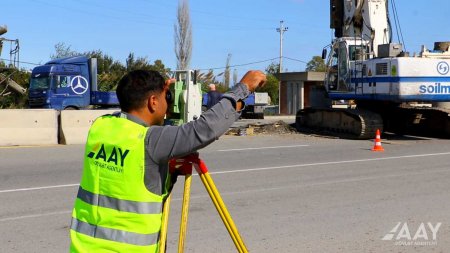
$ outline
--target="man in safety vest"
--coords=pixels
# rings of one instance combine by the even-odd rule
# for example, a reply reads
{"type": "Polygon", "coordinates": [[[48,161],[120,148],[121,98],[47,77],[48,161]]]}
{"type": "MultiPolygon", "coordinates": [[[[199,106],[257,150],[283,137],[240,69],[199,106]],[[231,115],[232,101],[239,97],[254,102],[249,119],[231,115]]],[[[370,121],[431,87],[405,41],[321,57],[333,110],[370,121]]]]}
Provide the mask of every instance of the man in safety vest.
{"type": "MultiPolygon", "coordinates": [[[[199,119],[180,126],[163,126],[164,118],[170,102],[169,83],[156,71],[135,70],[129,73],[120,80],[116,91],[120,104],[121,112],[103,116],[95,120],[90,129],[85,149],[83,174],[74,206],[70,231],[71,243],[70,252],[125,252],[141,253],[158,252],[163,203],[172,186],[172,181],[168,166],[169,159],[184,156],[203,148],[217,139],[239,118],[244,99],[258,87],[265,83],[267,77],[260,71],[250,71],[212,108],[201,115],[199,119]]],[[[180,171],[176,174],[182,174],[186,172],[180,171]]]]}

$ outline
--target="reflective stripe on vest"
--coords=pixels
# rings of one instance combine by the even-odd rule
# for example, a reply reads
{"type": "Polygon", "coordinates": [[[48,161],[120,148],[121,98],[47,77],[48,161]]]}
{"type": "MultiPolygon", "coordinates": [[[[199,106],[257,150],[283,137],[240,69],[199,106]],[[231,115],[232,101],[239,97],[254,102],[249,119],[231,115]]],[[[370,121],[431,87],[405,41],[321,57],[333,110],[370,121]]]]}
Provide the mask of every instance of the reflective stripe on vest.
{"type": "Polygon", "coordinates": [[[158,214],[162,212],[162,202],[139,202],[119,199],[99,194],[92,193],[86,190],[81,187],[80,186],[77,197],[83,201],[89,204],[108,208],[115,209],[113,210],[128,212],[142,214],[158,214]]]}
{"type": "Polygon", "coordinates": [[[157,243],[159,239],[159,233],[145,234],[141,234],[130,232],[114,229],[93,225],[79,220],[73,217],[72,219],[71,229],[78,232],[92,237],[130,244],[140,246],[147,246],[152,245],[157,243]]]}

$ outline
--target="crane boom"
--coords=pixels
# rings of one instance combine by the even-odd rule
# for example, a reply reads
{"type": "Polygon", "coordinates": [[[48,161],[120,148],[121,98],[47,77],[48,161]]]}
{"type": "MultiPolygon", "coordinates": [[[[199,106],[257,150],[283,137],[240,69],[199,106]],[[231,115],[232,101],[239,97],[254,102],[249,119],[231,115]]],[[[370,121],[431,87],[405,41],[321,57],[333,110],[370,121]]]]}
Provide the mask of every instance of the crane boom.
{"type": "Polygon", "coordinates": [[[331,11],[330,15],[331,19],[330,27],[335,29],[335,38],[346,37],[361,38],[370,42],[371,52],[375,58],[378,56],[378,46],[381,45],[391,43],[391,29],[389,24],[388,11],[388,0],[330,0],[331,11]]]}

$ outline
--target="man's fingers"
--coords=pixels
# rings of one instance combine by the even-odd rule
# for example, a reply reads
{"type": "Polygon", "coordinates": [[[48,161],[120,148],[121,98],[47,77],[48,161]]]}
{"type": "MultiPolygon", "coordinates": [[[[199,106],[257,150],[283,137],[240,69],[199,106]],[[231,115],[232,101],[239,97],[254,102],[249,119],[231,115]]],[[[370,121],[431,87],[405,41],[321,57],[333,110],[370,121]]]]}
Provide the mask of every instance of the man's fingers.
{"type": "Polygon", "coordinates": [[[171,79],[167,79],[165,82],[165,86],[171,86],[169,85],[176,82],[176,79],[174,78],[169,78],[171,79]]]}
{"type": "Polygon", "coordinates": [[[263,75],[262,79],[258,85],[260,87],[264,86],[266,84],[267,80],[267,76],[263,74],[263,75]]]}

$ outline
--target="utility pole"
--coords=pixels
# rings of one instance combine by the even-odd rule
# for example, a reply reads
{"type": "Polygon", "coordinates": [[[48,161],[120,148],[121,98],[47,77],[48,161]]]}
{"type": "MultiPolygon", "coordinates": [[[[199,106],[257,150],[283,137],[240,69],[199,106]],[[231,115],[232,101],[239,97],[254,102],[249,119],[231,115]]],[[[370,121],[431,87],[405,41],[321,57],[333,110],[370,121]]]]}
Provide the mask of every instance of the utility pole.
{"type": "Polygon", "coordinates": [[[282,71],[282,57],[283,39],[283,33],[287,31],[288,29],[288,27],[284,27],[284,21],[280,21],[280,28],[277,28],[276,31],[280,33],[280,49],[279,66],[279,73],[283,72],[282,71]]]}

